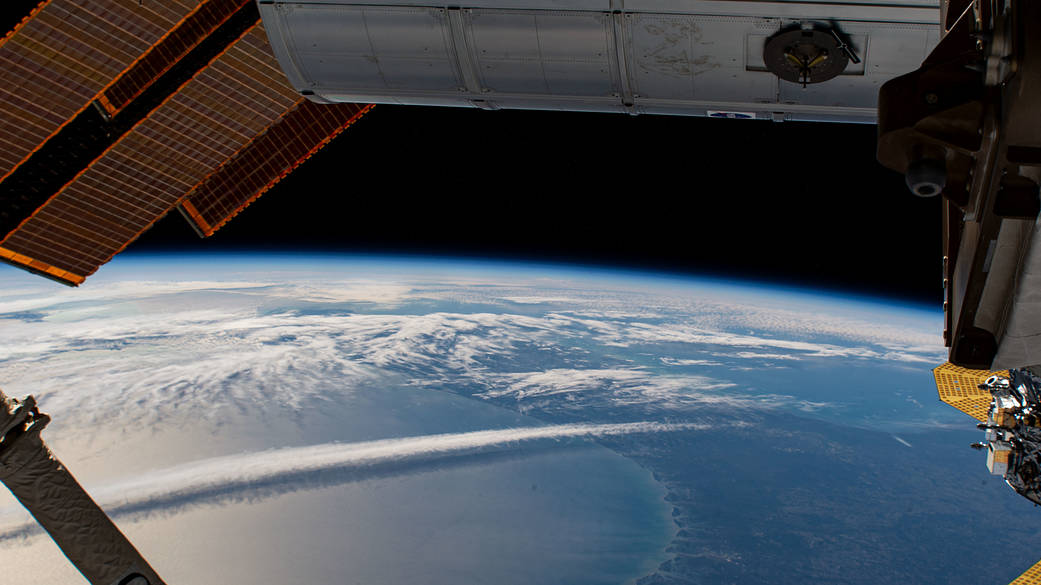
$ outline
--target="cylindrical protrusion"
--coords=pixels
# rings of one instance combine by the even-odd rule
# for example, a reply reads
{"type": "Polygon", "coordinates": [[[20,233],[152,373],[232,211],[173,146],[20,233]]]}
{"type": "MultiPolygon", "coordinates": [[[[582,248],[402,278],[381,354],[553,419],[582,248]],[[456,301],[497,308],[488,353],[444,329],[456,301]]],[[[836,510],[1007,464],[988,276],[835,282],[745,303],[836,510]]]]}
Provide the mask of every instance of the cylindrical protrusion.
{"type": "Polygon", "coordinates": [[[924,158],[912,162],[908,167],[905,177],[906,183],[911,192],[920,197],[932,197],[940,194],[944,189],[946,182],[946,167],[944,161],[933,159],[924,158]]]}

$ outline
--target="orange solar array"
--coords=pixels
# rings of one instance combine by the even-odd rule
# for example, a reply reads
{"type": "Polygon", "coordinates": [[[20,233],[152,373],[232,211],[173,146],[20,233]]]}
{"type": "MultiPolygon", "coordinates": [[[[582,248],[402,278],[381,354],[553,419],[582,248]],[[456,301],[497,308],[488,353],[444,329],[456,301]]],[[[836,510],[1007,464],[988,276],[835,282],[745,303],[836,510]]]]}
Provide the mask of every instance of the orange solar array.
{"type": "Polygon", "coordinates": [[[1010,375],[1008,370],[995,371],[977,370],[957,366],[949,362],[945,362],[933,370],[934,378],[940,400],[944,402],[982,422],[987,422],[992,398],[990,392],[978,386],[991,376],[997,376],[1008,378],[1010,375]]]}
{"type": "Polygon", "coordinates": [[[1039,561],[1010,583],[1010,585],[1041,585],[1041,561],[1039,561]]]}
{"type": "Polygon", "coordinates": [[[199,232],[208,236],[367,111],[369,106],[348,104],[320,106],[307,101],[291,88],[271,50],[254,0],[169,0],[140,3],[136,0],[44,0],[0,40],[0,260],[76,286],[178,204],[199,232]]]}
{"type": "Polygon", "coordinates": [[[116,79],[111,82],[99,96],[99,102],[109,115],[114,115],[128,104],[151,84],[233,15],[238,9],[251,0],[208,0],[198,5],[178,26],[171,30],[147,52],[141,56],[116,79]]]}
{"type": "Polygon", "coordinates": [[[373,106],[351,104],[319,105],[302,99],[264,133],[259,135],[196,188],[181,204],[181,210],[202,236],[212,235],[228,221],[369,110],[373,106]]]}
{"type": "Polygon", "coordinates": [[[40,145],[80,111],[90,105],[100,91],[190,13],[199,2],[189,0],[168,0],[140,4],[135,0],[112,0],[105,2],[76,2],[72,0],[51,0],[0,43],[0,177],[5,177],[40,145]]]}
{"type": "Polygon", "coordinates": [[[113,146],[0,243],[1,248],[82,277],[90,275],[169,210],[200,181],[300,99],[285,80],[268,46],[262,27],[256,26],[113,146]]]}

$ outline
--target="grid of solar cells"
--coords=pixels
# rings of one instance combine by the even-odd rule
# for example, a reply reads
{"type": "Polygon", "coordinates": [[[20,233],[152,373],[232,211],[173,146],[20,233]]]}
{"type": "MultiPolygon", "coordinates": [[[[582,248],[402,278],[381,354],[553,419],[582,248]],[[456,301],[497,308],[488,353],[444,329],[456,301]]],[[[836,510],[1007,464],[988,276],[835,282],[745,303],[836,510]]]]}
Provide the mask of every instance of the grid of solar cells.
{"type": "Polygon", "coordinates": [[[933,370],[934,377],[940,400],[957,409],[983,422],[987,420],[992,397],[989,391],[978,389],[979,385],[992,375],[1006,377],[1010,376],[1008,370],[999,371],[975,370],[953,365],[948,361],[933,370]]]}
{"type": "Polygon", "coordinates": [[[170,209],[201,180],[296,103],[300,97],[290,87],[273,56],[262,27],[255,26],[47,202],[32,217],[0,243],[3,248],[80,276],[88,276],[170,209]]]}
{"type": "Polygon", "coordinates": [[[105,86],[188,14],[198,3],[192,0],[168,0],[140,4],[135,0],[114,0],[106,2],[77,2],[73,0],[52,0],[0,45],[0,177],[5,177],[24,159],[79,111],[88,106],[105,86]]]}
{"type": "Polygon", "coordinates": [[[371,105],[355,104],[318,105],[302,99],[295,108],[288,112],[264,133],[258,136],[193,191],[182,205],[203,235],[211,235],[233,217],[330,141],[372,107],[371,105]]]}
{"type": "Polygon", "coordinates": [[[1041,562],[1038,562],[1009,584],[1011,585],[1041,585],[1041,562]]]}
{"type": "Polygon", "coordinates": [[[208,0],[189,15],[175,28],[143,55],[103,92],[100,101],[110,114],[114,114],[131,101],[193,48],[215,30],[242,6],[251,0],[208,0]]]}

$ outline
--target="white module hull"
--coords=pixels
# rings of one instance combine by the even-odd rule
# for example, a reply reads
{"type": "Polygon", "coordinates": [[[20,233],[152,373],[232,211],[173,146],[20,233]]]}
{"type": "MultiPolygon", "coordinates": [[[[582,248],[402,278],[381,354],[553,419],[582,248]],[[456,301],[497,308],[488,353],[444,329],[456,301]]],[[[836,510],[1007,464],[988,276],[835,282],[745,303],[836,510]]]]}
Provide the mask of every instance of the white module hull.
{"type": "Polygon", "coordinates": [[[940,10],[936,1],[814,2],[556,0],[526,1],[472,0],[462,5],[437,2],[318,0],[302,3],[263,0],[260,9],[271,44],[293,87],[317,101],[585,111],[875,123],[878,88],[887,80],[917,68],[940,38],[940,10]],[[785,27],[830,26],[843,32],[862,61],[849,64],[839,77],[807,86],[782,80],[767,69],[762,58],[765,40],[785,27]]]}

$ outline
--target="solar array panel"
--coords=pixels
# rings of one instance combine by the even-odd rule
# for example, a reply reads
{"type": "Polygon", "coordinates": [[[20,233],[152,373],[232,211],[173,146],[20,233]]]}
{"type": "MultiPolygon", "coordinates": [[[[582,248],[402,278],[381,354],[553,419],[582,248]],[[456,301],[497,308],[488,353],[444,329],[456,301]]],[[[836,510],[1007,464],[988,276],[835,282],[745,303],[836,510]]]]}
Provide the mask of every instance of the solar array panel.
{"type": "Polygon", "coordinates": [[[203,236],[214,232],[366,112],[370,106],[349,104],[321,106],[307,101],[290,86],[271,50],[254,0],[168,0],[142,3],[137,0],[46,0],[34,7],[23,7],[24,20],[9,20],[10,29],[0,43],[0,260],[76,286],[177,205],[203,236]]]}
{"type": "Polygon", "coordinates": [[[300,99],[285,81],[270,50],[262,27],[257,25],[72,180],[17,229],[0,242],[0,248],[78,277],[67,281],[77,285],[159,219],[208,174],[232,156],[300,99]]]}
{"type": "Polygon", "coordinates": [[[212,174],[181,203],[181,210],[202,236],[210,236],[241,211],[369,110],[373,106],[352,104],[318,105],[301,98],[294,107],[212,174]]]}
{"type": "Polygon", "coordinates": [[[191,0],[167,0],[140,4],[135,0],[112,0],[104,2],[86,2],[70,0],[50,0],[2,40],[0,46],[0,181],[79,112],[91,104],[99,92],[194,10],[198,2],[191,0]]]}
{"type": "Polygon", "coordinates": [[[1012,581],[1010,585],[1041,585],[1041,561],[1040,561],[1034,565],[1013,581],[1012,581]]]}
{"type": "Polygon", "coordinates": [[[946,362],[933,370],[935,380],[940,400],[944,402],[982,422],[986,422],[992,397],[989,392],[978,388],[986,379],[993,375],[1008,377],[1009,371],[993,371],[969,369],[946,362]]]}
{"type": "Polygon", "coordinates": [[[171,30],[147,52],[140,57],[117,78],[111,82],[99,96],[99,102],[105,109],[109,115],[115,115],[183,57],[232,16],[238,9],[251,0],[209,0],[198,5],[178,26],[171,30]]]}

